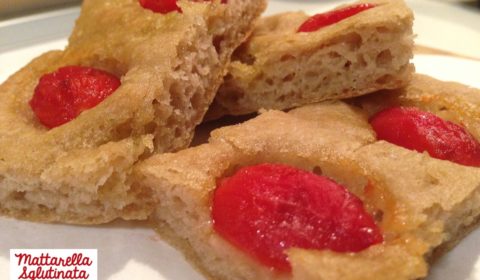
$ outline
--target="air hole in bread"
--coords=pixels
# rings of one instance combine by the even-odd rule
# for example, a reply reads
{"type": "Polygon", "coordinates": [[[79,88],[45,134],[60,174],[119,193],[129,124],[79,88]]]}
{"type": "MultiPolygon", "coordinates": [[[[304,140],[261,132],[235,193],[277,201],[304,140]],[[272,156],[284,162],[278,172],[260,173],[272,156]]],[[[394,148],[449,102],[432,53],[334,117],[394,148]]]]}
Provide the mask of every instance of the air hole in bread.
{"type": "Polygon", "coordinates": [[[129,204],[122,208],[122,209],[125,213],[141,211],[142,208],[143,210],[143,206],[136,203],[133,203],[129,204]]]}
{"type": "Polygon", "coordinates": [[[269,78],[267,78],[266,81],[267,84],[271,86],[273,86],[274,82],[273,79],[269,78]]]}
{"type": "Polygon", "coordinates": [[[363,55],[362,54],[358,54],[357,57],[357,62],[360,66],[361,67],[366,67],[367,65],[367,63],[363,55]]]}
{"type": "Polygon", "coordinates": [[[239,61],[244,64],[249,65],[253,65],[255,62],[256,58],[252,55],[251,55],[249,51],[245,50],[247,49],[247,45],[245,44],[243,44],[235,50],[232,56],[232,61],[239,61]]]}
{"type": "Polygon", "coordinates": [[[384,84],[388,83],[395,78],[393,76],[389,74],[386,74],[382,76],[376,80],[376,83],[381,85],[384,84]]]}
{"type": "Polygon", "coordinates": [[[291,73],[287,75],[282,79],[284,83],[285,82],[292,81],[295,77],[295,73],[291,73]]]}
{"type": "Polygon", "coordinates": [[[24,200],[25,198],[25,192],[21,191],[15,191],[10,194],[11,199],[16,200],[24,200]]]}
{"type": "Polygon", "coordinates": [[[391,51],[387,49],[388,50],[384,50],[377,55],[376,60],[376,65],[381,67],[383,66],[390,65],[392,62],[393,57],[392,56],[391,51]]]}
{"type": "Polygon", "coordinates": [[[242,63],[249,65],[253,65],[254,64],[256,59],[255,58],[253,55],[246,55],[242,56],[242,60],[241,58],[242,63]]]}
{"type": "Polygon", "coordinates": [[[351,33],[344,34],[344,35],[338,38],[332,40],[329,44],[329,46],[340,44],[345,45],[347,50],[353,51],[358,50],[361,46],[363,42],[362,36],[355,32],[351,32],[351,33]]]}
{"type": "Polygon", "coordinates": [[[229,73],[225,75],[224,78],[224,83],[226,83],[228,81],[233,80],[233,76],[229,73]]]}
{"type": "Polygon", "coordinates": [[[280,58],[281,63],[282,62],[286,62],[287,61],[296,59],[296,57],[290,54],[286,54],[284,55],[280,58]]]}
{"type": "Polygon", "coordinates": [[[126,121],[117,126],[115,130],[116,132],[117,138],[122,139],[124,139],[130,137],[132,134],[133,129],[132,128],[132,122],[130,119],[126,121]]]}
{"type": "Polygon", "coordinates": [[[219,36],[215,36],[212,41],[213,46],[214,46],[217,53],[218,54],[220,54],[222,51],[222,43],[225,39],[226,38],[222,35],[217,35],[219,36]]]}
{"type": "Polygon", "coordinates": [[[332,51],[328,53],[328,56],[333,59],[338,58],[339,58],[342,56],[337,52],[332,51]]]}
{"type": "Polygon", "coordinates": [[[203,102],[205,98],[203,94],[199,92],[195,92],[192,97],[191,100],[191,107],[194,108],[201,108],[205,107],[203,105],[204,102],[203,102]]]}
{"type": "Polygon", "coordinates": [[[376,31],[379,33],[390,33],[390,31],[387,27],[383,26],[378,26],[380,27],[376,27],[376,31]]]}
{"type": "Polygon", "coordinates": [[[319,166],[315,166],[312,171],[314,173],[318,175],[323,175],[323,171],[321,167],[319,166]]]}
{"type": "Polygon", "coordinates": [[[40,212],[44,212],[45,213],[49,212],[50,208],[45,205],[39,204],[37,207],[40,212]]]}
{"type": "Polygon", "coordinates": [[[357,33],[351,33],[346,35],[345,40],[346,44],[348,45],[350,50],[355,51],[353,50],[358,50],[362,44],[363,41],[361,36],[357,33]]]}
{"type": "Polygon", "coordinates": [[[173,83],[172,83],[169,89],[170,94],[171,92],[171,97],[170,104],[175,108],[182,108],[184,103],[183,100],[184,99],[186,98],[183,93],[185,89],[186,88],[179,83],[175,82],[173,83]]]}
{"type": "Polygon", "coordinates": [[[347,61],[344,65],[344,69],[345,68],[349,69],[352,64],[352,62],[351,61],[347,61]]]}
{"type": "Polygon", "coordinates": [[[372,216],[377,224],[381,223],[383,219],[384,213],[382,210],[379,209],[375,210],[372,214],[372,216]]]}
{"type": "Polygon", "coordinates": [[[239,100],[244,97],[245,93],[241,89],[236,87],[232,87],[227,91],[225,91],[229,94],[225,95],[225,101],[229,103],[230,104],[238,104],[239,100]]]}

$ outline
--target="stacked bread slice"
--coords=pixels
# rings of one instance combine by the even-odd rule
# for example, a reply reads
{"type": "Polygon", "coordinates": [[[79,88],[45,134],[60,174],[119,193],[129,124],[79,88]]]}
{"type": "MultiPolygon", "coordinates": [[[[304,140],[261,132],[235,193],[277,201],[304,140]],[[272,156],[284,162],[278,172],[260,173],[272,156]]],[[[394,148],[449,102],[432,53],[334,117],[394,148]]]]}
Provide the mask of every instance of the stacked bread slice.
{"type": "Polygon", "coordinates": [[[233,51],[251,31],[254,21],[265,8],[265,2],[256,0],[232,0],[225,4],[215,1],[200,2],[180,1],[181,12],[157,13],[143,7],[139,1],[124,0],[88,1],[83,2],[82,11],[65,50],[46,53],[34,60],[0,86],[0,214],[37,221],[77,223],[102,223],[121,217],[127,219],[145,219],[151,211],[152,203],[149,195],[135,185],[129,177],[133,164],[148,154],[182,149],[189,145],[196,125],[200,123],[220,84],[233,51]],[[28,105],[40,77],[62,67],[71,65],[92,67],[112,73],[121,79],[121,85],[116,91],[97,106],[80,114],[77,118],[63,125],[48,130],[39,122],[28,105]]]}
{"type": "MultiPolygon", "coordinates": [[[[161,235],[186,252],[187,256],[203,271],[214,279],[417,279],[427,276],[427,261],[453,245],[478,222],[480,215],[480,169],[442,160],[383,141],[378,141],[368,121],[371,111],[341,102],[326,102],[295,109],[289,112],[267,111],[256,118],[239,125],[221,128],[213,132],[209,143],[173,154],[153,156],[137,166],[135,172],[139,182],[153,190],[158,202],[153,218],[161,235]],[[212,212],[212,199],[220,181],[246,166],[252,166],[261,163],[281,163],[322,175],[339,182],[363,201],[383,232],[384,241],[357,253],[341,253],[328,250],[317,250],[285,247],[292,269],[291,273],[278,272],[262,264],[248,253],[223,238],[213,227],[212,212]]],[[[409,104],[440,115],[448,110],[452,121],[467,119],[471,122],[477,121],[467,112],[480,105],[480,91],[461,85],[442,82],[420,75],[415,77],[409,86],[399,91],[365,97],[354,102],[366,108],[409,104]],[[430,98],[453,90],[456,94],[455,108],[448,106],[444,98],[430,98]],[[386,94],[390,98],[389,104],[383,101],[386,94]]]]}
{"type": "MultiPolygon", "coordinates": [[[[257,25],[250,39],[235,52],[228,74],[209,111],[207,118],[214,119],[226,114],[237,115],[252,113],[262,109],[287,109],[326,100],[347,98],[366,94],[382,89],[394,89],[407,85],[414,67],[409,61],[412,57],[413,36],[412,29],[413,14],[403,1],[376,0],[356,2],[350,5],[369,3],[374,7],[314,32],[299,32],[299,27],[310,17],[302,12],[291,12],[263,18],[257,25]]],[[[346,6],[340,6],[335,10],[342,10],[346,6]]]]}

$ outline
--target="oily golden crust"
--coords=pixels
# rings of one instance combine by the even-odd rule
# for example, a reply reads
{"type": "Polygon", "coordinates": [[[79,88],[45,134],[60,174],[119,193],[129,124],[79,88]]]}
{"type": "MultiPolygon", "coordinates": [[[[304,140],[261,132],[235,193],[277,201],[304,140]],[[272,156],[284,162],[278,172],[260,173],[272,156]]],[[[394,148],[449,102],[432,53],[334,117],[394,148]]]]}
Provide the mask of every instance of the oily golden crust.
{"type": "Polygon", "coordinates": [[[0,86],[2,97],[0,106],[0,212],[10,216],[41,221],[77,223],[101,223],[120,217],[127,219],[145,219],[151,211],[151,196],[130,181],[131,166],[146,154],[185,148],[191,140],[194,127],[201,121],[221,82],[231,53],[251,30],[252,23],[265,7],[264,1],[244,0],[231,0],[227,6],[216,1],[198,3],[179,1],[184,13],[157,14],[142,8],[136,0],[113,0],[101,1],[89,0],[83,2],[82,11],[65,50],[47,53],[36,59],[0,86]],[[61,126],[48,130],[38,122],[28,104],[40,76],[67,65],[82,65],[103,69],[120,77],[122,84],[116,91],[97,106],[80,114],[77,118],[61,126]]]}
{"type": "MultiPolygon", "coordinates": [[[[480,169],[437,159],[384,142],[376,140],[367,120],[369,111],[362,112],[359,108],[338,102],[327,102],[295,109],[288,113],[276,111],[266,111],[256,118],[239,125],[219,129],[213,132],[209,143],[177,153],[154,156],[136,166],[134,174],[141,184],[150,188],[159,201],[153,218],[159,227],[165,226],[167,232],[174,232],[175,243],[187,251],[190,259],[210,276],[219,279],[416,279],[427,276],[427,261],[437,248],[445,248],[458,241],[466,230],[476,224],[480,216],[480,169]],[[384,234],[384,242],[357,253],[346,254],[293,248],[288,252],[293,268],[292,276],[272,272],[260,265],[217,235],[212,228],[210,214],[211,201],[218,179],[230,175],[240,167],[265,162],[275,162],[287,164],[328,176],[339,182],[362,199],[368,211],[374,214],[384,234]]],[[[469,104],[476,101],[462,95],[470,91],[467,87],[456,85],[461,93],[457,97],[469,104]]],[[[429,87],[415,78],[409,88],[422,88],[423,94],[427,95],[429,87]]],[[[435,83],[435,88],[447,87],[451,84],[425,78],[435,83]]],[[[420,92],[406,90],[399,98],[420,92]]]]}
{"type": "Polygon", "coordinates": [[[383,89],[394,89],[407,85],[414,67],[408,62],[412,56],[413,39],[412,30],[413,14],[403,1],[379,0],[367,2],[378,4],[378,6],[335,24],[311,33],[295,33],[299,26],[309,16],[301,12],[281,14],[265,18],[260,21],[250,39],[235,52],[233,61],[229,68],[229,72],[207,115],[207,119],[213,119],[225,114],[239,115],[255,112],[262,108],[269,109],[286,109],[330,99],[337,99],[357,96],[383,89]]]}
{"type": "Polygon", "coordinates": [[[381,110],[391,106],[414,106],[433,113],[445,119],[466,127],[471,134],[480,140],[480,90],[457,83],[453,82],[442,82],[426,75],[415,74],[409,84],[404,88],[387,92],[381,92],[358,98],[352,101],[361,106],[371,115],[381,110]]]}

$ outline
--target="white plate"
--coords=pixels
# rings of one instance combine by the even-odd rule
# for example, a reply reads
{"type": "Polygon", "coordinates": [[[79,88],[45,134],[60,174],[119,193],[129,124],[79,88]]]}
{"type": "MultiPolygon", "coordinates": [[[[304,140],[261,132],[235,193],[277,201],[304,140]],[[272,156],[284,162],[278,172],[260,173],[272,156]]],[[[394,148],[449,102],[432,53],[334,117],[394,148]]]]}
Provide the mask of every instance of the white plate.
{"type": "MultiPolygon", "coordinates": [[[[118,222],[103,226],[89,227],[61,225],[51,225],[32,223],[0,218],[0,279],[8,279],[9,249],[18,248],[98,248],[99,264],[99,279],[117,280],[122,279],[137,279],[166,280],[180,279],[199,280],[205,279],[186,263],[181,255],[159,239],[153,231],[143,224],[122,222],[118,222]]],[[[66,43],[66,38],[79,9],[69,9],[61,12],[55,12],[18,20],[4,24],[0,23],[0,82],[4,81],[7,77],[34,57],[49,49],[62,48],[66,43]],[[19,34],[14,37],[6,37],[14,34],[19,34]]],[[[466,280],[480,279],[480,250],[478,246],[480,242],[480,230],[476,230],[465,239],[452,251],[434,265],[429,280],[451,279],[466,280]]],[[[457,81],[480,88],[480,80],[477,75],[480,71],[480,62],[442,56],[419,55],[414,59],[418,72],[429,74],[440,79],[457,81]]],[[[271,3],[269,12],[304,9],[311,12],[312,1],[295,3],[279,0],[271,3]]],[[[334,1],[316,5],[333,6],[334,1]]]]}

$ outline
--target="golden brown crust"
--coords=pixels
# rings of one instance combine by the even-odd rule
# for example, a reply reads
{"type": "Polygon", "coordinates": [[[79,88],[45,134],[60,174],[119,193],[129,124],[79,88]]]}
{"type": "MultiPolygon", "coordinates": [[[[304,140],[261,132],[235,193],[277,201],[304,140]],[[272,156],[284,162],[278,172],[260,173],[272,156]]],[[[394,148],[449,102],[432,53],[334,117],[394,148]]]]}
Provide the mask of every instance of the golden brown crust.
{"type": "Polygon", "coordinates": [[[414,68],[409,62],[412,55],[413,41],[412,28],[413,14],[403,1],[391,0],[376,0],[367,2],[378,4],[378,6],[335,24],[311,33],[296,33],[297,29],[309,16],[301,12],[281,14],[261,19],[250,39],[236,51],[224,83],[220,89],[206,119],[213,119],[225,114],[239,115],[255,112],[262,108],[269,109],[286,109],[330,99],[338,99],[357,96],[383,89],[394,89],[406,85],[414,68]]]}
{"type": "Polygon", "coordinates": [[[465,127],[478,139],[480,139],[480,90],[475,88],[469,87],[459,83],[453,82],[442,82],[426,75],[415,74],[409,84],[404,88],[386,92],[381,92],[355,99],[352,102],[361,106],[371,115],[385,108],[392,106],[414,106],[433,113],[445,119],[461,125],[465,127]]]}
{"type": "Polygon", "coordinates": [[[65,50],[47,53],[36,59],[0,86],[0,212],[16,217],[44,221],[59,221],[73,223],[101,223],[120,217],[127,219],[145,219],[151,210],[151,197],[131,182],[129,176],[133,164],[146,154],[177,150],[189,146],[195,126],[201,121],[221,82],[232,52],[250,32],[254,20],[264,10],[265,2],[256,0],[232,0],[225,6],[218,1],[195,3],[191,1],[180,1],[183,13],[158,14],[142,8],[137,0],[85,0],[81,13],[65,50]],[[120,77],[122,84],[114,93],[97,106],[84,112],[67,124],[48,130],[37,121],[28,104],[40,76],[66,65],[82,65],[103,69],[120,77]]]}
{"type": "MultiPolygon", "coordinates": [[[[175,234],[175,239],[188,248],[196,263],[217,279],[414,279],[426,277],[427,271],[427,260],[438,246],[456,242],[466,228],[476,224],[480,215],[480,169],[437,159],[381,141],[376,141],[374,133],[367,122],[368,112],[340,102],[326,102],[295,109],[288,113],[277,111],[267,111],[256,118],[239,125],[219,129],[213,132],[208,144],[203,145],[176,153],[153,156],[135,167],[134,175],[141,184],[150,188],[159,202],[154,217],[159,225],[166,224],[175,234]],[[211,200],[218,179],[229,175],[240,167],[265,162],[284,163],[327,176],[341,183],[363,200],[368,211],[374,214],[384,234],[384,242],[359,253],[344,254],[325,251],[307,250],[291,248],[289,254],[293,267],[293,275],[275,273],[260,265],[217,235],[212,228],[210,214],[211,200]]],[[[410,88],[421,88],[426,85],[415,79],[410,88]]],[[[470,104],[470,97],[460,95],[462,101],[470,104]]],[[[436,80],[437,88],[450,85],[436,80]]],[[[428,87],[423,90],[426,95],[429,91],[428,87]]],[[[465,92],[471,91],[464,86],[465,92]]]]}

